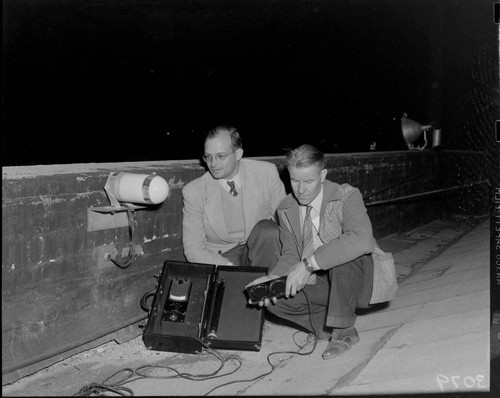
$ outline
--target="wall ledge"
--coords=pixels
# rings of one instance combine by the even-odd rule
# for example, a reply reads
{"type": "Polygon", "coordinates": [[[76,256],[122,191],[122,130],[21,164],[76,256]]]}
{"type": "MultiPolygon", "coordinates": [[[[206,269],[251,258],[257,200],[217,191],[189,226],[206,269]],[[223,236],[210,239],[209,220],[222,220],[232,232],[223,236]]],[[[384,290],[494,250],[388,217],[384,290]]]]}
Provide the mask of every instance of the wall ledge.
{"type": "MultiPolygon", "coordinates": [[[[108,173],[112,171],[121,170],[125,169],[132,172],[136,169],[142,172],[149,169],[153,172],[156,169],[178,165],[183,166],[190,165],[194,168],[203,168],[199,159],[188,159],[186,160],[167,160],[105,163],[85,163],[65,164],[43,165],[17,166],[10,166],[2,167],[2,179],[16,179],[31,178],[43,176],[71,174],[94,172],[101,172],[108,173]]],[[[416,151],[403,150],[399,151],[386,151],[339,153],[329,153],[325,154],[328,159],[337,158],[341,159],[352,158],[372,158],[401,155],[410,156],[419,156],[439,153],[432,150],[416,151]]],[[[285,156],[246,157],[252,159],[284,162],[285,156]]],[[[455,153],[459,154],[470,153],[483,153],[481,152],[466,150],[443,150],[442,153],[455,153]]]]}

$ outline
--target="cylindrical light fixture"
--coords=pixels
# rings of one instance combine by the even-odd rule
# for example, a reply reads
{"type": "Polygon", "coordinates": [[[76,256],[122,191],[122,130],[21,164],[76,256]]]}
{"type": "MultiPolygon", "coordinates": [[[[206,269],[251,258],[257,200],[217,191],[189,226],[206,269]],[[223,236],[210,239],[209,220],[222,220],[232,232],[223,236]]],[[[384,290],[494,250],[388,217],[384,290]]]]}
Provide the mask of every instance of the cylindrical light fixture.
{"type": "Polygon", "coordinates": [[[120,172],[118,173],[111,173],[108,179],[107,184],[110,193],[120,202],[147,204],[158,204],[163,202],[167,197],[169,193],[169,187],[167,182],[162,177],[151,175],[120,172]]]}

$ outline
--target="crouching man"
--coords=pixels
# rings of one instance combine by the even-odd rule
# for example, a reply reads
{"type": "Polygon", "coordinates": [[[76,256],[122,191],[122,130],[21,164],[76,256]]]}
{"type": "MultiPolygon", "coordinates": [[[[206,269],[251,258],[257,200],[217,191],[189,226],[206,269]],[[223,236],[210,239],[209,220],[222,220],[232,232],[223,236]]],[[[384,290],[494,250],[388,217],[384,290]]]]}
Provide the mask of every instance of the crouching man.
{"type": "Polygon", "coordinates": [[[360,340],[354,325],[356,318],[355,311],[357,307],[368,307],[374,288],[374,265],[372,253],[380,250],[373,237],[371,224],[359,190],[347,184],[340,185],[326,179],[325,158],[323,153],[315,147],[305,144],[287,153],[287,165],[291,181],[292,191],[280,204],[277,209],[282,250],[279,260],[268,275],[251,282],[249,286],[286,275],[286,297],[278,300],[274,298],[250,303],[262,306],[275,315],[290,321],[313,333],[319,339],[329,339],[329,343],[323,354],[324,359],[333,358],[347,351],[360,340]]]}

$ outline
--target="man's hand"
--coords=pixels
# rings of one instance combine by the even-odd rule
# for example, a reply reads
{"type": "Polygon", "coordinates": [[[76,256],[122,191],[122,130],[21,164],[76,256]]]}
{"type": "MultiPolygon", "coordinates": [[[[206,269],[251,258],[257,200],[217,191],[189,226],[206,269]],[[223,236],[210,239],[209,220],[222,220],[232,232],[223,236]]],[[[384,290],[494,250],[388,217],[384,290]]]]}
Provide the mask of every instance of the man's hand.
{"type": "MultiPolygon", "coordinates": [[[[256,279],[248,284],[247,284],[245,288],[275,279],[279,278],[279,276],[275,275],[266,275],[256,279]]],[[[267,298],[266,298],[257,302],[253,302],[250,298],[248,301],[249,304],[252,305],[258,304],[261,307],[268,307],[271,302],[275,305],[277,301],[276,297],[271,298],[271,300],[267,298]]]]}
{"type": "Polygon", "coordinates": [[[309,281],[311,277],[311,273],[309,273],[305,267],[304,263],[301,261],[294,265],[289,271],[286,283],[286,291],[285,295],[287,298],[291,296],[292,297],[301,290],[302,290],[309,281]]]}

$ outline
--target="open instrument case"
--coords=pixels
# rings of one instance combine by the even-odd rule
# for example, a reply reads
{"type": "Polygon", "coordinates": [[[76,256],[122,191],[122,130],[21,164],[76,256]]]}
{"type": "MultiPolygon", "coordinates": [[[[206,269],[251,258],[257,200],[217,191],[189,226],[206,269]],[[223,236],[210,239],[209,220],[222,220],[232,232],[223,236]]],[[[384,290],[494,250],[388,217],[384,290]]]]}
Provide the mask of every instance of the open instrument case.
{"type": "Polygon", "coordinates": [[[147,323],[143,335],[143,340],[147,349],[187,353],[200,353],[204,347],[219,349],[259,351],[261,347],[264,318],[263,308],[249,305],[245,287],[248,283],[259,277],[267,274],[267,268],[258,267],[218,266],[207,264],[166,261],[159,276],[156,290],[145,294],[141,301],[141,307],[149,312],[147,323]],[[150,296],[154,296],[151,307],[147,308],[146,302],[150,296]]]}

